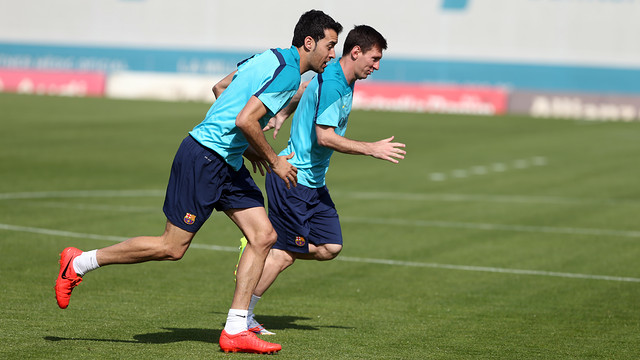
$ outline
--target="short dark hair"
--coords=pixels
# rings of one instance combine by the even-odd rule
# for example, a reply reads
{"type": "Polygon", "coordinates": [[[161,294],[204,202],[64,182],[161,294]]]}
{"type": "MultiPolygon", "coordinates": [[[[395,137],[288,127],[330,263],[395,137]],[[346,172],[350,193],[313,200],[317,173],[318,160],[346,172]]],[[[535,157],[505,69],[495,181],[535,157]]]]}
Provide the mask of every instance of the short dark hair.
{"type": "Polygon", "coordinates": [[[304,45],[304,40],[307,36],[311,36],[316,42],[324,38],[325,34],[324,33],[326,29],[333,29],[338,35],[342,30],[342,25],[320,10],[310,10],[301,15],[298,22],[295,27],[293,40],[292,41],[292,45],[296,47],[300,47],[304,45]]]}
{"type": "Polygon", "coordinates": [[[387,49],[387,41],[380,33],[370,26],[366,25],[357,25],[349,32],[345,40],[343,48],[343,56],[349,53],[355,46],[359,46],[364,54],[375,46],[377,46],[381,51],[387,49]]]}

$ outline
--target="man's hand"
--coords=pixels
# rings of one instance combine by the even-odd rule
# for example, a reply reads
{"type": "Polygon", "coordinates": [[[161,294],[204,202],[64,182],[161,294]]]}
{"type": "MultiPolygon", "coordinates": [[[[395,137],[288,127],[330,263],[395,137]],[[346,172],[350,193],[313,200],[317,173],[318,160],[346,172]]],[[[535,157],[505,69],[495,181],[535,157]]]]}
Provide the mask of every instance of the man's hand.
{"type": "Polygon", "coordinates": [[[279,131],[281,127],[288,117],[289,116],[282,111],[280,112],[270,119],[266,126],[262,129],[264,133],[265,132],[274,129],[273,135],[273,139],[276,139],[276,136],[279,131]]]}
{"type": "Polygon", "coordinates": [[[299,88],[296,93],[285,108],[280,111],[273,117],[269,121],[267,125],[263,129],[263,133],[274,128],[273,139],[276,139],[276,136],[280,129],[282,125],[291,114],[296,110],[300,100],[306,88],[311,80],[305,82],[300,84],[299,88]]]}
{"type": "Polygon", "coordinates": [[[370,144],[371,151],[370,155],[376,158],[389,161],[393,163],[397,163],[400,162],[396,159],[404,159],[404,155],[406,154],[406,150],[400,149],[406,146],[405,144],[396,142],[392,142],[395,136],[375,142],[370,144]]]}
{"type": "Polygon", "coordinates": [[[268,165],[267,161],[259,156],[250,145],[245,151],[243,155],[247,159],[251,162],[253,169],[254,174],[259,170],[262,176],[265,176],[265,171],[271,173],[271,169],[268,165]]]}
{"type": "Polygon", "coordinates": [[[293,158],[294,154],[293,151],[291,154],[284,156],[277,156],[276,160],[271,167],[274,173],[284,180],[288,190],[290,186],[292,183],[294,187],[297,186],[297,168],[292,165],[287,161],[292,158],[293,158]]]}

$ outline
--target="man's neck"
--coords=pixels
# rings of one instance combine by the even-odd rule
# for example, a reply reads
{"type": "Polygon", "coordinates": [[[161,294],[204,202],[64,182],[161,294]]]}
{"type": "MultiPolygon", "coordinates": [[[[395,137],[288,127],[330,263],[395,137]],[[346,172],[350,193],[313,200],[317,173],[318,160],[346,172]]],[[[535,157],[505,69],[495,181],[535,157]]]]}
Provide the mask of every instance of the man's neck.
{"type": "Polygon", "coordinates": [[[354,62],[350,60],[347,56],[342,56],[339,61],[348,84],[351,85],[358,79],[356,79],[354,62]]]}
{"type": "Polygon", "coordinates": [[[300,71],[301,75],[310,70],[310,66],[309,68],[308,63],[306,60],[306,58],[309,53],[305,51],[304,47],[302,46],[303,47],[298,47],[296,48],[298,52],[300,59],[300,71]]]}

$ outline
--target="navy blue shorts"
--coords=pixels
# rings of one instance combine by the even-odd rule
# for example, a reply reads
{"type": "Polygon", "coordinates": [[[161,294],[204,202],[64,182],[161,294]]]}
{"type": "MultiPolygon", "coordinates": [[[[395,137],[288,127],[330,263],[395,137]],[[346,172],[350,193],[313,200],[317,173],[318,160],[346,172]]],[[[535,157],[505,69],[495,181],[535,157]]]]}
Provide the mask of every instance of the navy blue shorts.
{"type": "Polygon", "coordinates": [[[189,135],[182,142],[177,152],[172,166],[163,209],[168,220],[177,227],[193,233],[197,232],[204,223],[210,216],[214,208],[219,211],[259,207],[264,207],[264,199],[262,193],[253,180],[247,168],[243,165],[241,169],[236,171],[217,153],[203,146],[189,135]]]}
{"type": "Polygon", "coordinates": [[[318,188],[311,188],[298,184],[296,188],[292,186],[288,190],[284,181],[276,175],[269,173],[266,177],[266,189],[268,197],[268,215],[271,222],[278,235],[277,243],[272,248],[299,253],[309,253],[309,243],[316,245],[329,244],[343,244],[342,233],[338,215],[334,204],[326,187],[318,188]]]}

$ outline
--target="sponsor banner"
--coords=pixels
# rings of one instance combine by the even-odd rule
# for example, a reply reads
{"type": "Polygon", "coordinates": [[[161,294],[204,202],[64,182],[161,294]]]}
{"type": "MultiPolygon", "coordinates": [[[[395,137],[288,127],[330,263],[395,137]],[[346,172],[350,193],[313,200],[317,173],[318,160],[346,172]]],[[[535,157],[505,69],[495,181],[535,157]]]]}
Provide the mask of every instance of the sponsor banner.
{"type": "Polygon", "coordinates": [[[534,117],[576,119],[602,121],[640,121],[640,96],[587,94],[569,93],[559,93],[516,91],[510,95],[509,108],[510,113],[526,114],[534,117]]]}
{"type": "Polygon", "coordinates": [[[104,94],[105,82],[105,75],[101,73],[91,72],[55,71],[51,71],[20,69],[4,69],[0,68],[0,92],[12,92],[26,94],[73,96],[101,96],[104,94]]]}
{"type": "Polygon", "coordinates": [[[229,73],[237,69],[237,63],[253,55],[253,52],[173,49],[128,48],[122,47],[66,46],[39,44],[16,44],[0,42],[0,67],[66,71],[82,71],[112,73],[127,71],[136,72],[157,72],[207,74],[229,73]]]}
{"type": "MultiPolygon", "coordinates": [[[[640,93],[640,68],[625,66],[588,66],[565,62],[507,61],[476,61],[462,58],[432,57],[419,58],[394,55],[384,56],[383,66],[374,75],[375,81],[386,82],[422,84],[444,83],[465,86],[472,84],[482,84],[482,86],[560,92],[593,92],[631,94],[640,93]]],[[[135,48],[111,46],[92,46],[6,43],[0,40],[0,68],[16,68],[46,70],[103,72],[109,74],[120,72],[153,72],[212,75],[227,74],[235,70],[238,62],[264,50],[248,51],[217,49],[151,48],[135,48]]]]}
{"type": "Polygon", "coordinates": [[[353,107],[359,109],[423,112],[492,115],[505,113],[507,104],[507,91],[499,88],[483,87],[474,87],[438,85],[421,85],[397,83],[367,82],[357,82],[353,100],[353,107]]]}

